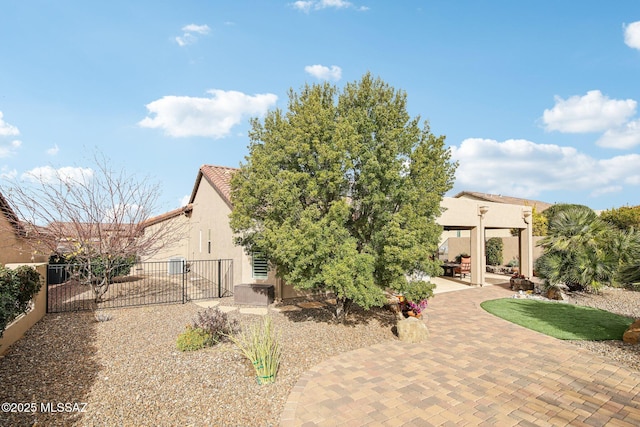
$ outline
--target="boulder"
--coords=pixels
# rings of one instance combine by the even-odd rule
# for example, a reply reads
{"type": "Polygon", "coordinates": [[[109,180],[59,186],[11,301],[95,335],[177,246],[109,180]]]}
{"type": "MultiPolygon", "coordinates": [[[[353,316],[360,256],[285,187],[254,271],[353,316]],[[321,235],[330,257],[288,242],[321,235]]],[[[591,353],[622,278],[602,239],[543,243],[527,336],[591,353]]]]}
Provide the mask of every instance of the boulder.
{"type": "Polygon", "coordinates": [[[623,342],[630,344],[640,344],[640,318],[633,323],[628,328],[623,335],[623,342]]]}
{"type": "Polygon", "coordinates": [[[545,296],[547,299],[554,300],[562,301],[566,299],[564,294],[560,288],[554,286],[550,286],[546,291],[545,296]]]}
{"type": "Polygon", "coordinates": [[[511,278],[510,281],[511,289],[517,291],[521,290],[526,291],[535,289],[534,288],[534,283],[524,278],[511,278]]]}
{"type": "Polygon", "coordinates": [[[419,343],[425,341],[429,338],[429,332],[425,322],[414,317],[408,317],[408,318],[397,321],[397,331],[400,341],[412,343],[419,343]]]}

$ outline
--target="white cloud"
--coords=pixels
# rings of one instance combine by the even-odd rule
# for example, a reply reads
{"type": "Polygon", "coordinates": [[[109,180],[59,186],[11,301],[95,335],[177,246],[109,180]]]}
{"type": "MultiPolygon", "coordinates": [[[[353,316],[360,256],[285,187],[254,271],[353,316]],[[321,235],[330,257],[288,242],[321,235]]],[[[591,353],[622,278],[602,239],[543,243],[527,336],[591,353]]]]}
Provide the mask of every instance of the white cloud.
{"type": "Polygon", "coordinates": [[[348,1],[342,0],[299,0],[290,4],[293,8],[301,11],[308,14],[312,10],[318,10],[330,8],[341,9],[353,8],[360,11],[366,11],[370,9],[365,6],[356,6],[352,3],[348,1]]]}
{"type": "Polygon", "coordinates": [[[22,179],[36,183],[45,183],[49,184],[57,181],[71,185],[78,184],[85,185],[89,183],[93,177],[94,172],[91,168],[71,167],[64,167],[56,169],[50,166],[45,166],[43,167],[37,167],[21,175],[22,179]]]}
{"type": "Polygon", "coordinates": [[[0,111],[0,136],[16,136],[20,134],[20,132],[17,127],[11,125],[3,120],[3,113],[4,112],[0,111]]]}
{"type": "Polygon", "coordinates": [[[186,206],[189,202],[191,195],[189,194],[187,194],[181,198],[180,201],[180,207],[182,207],[186,206]]]}
{"type": "Polygon", "coordinates": [[[163,129],[167,135],[174,137],[185,137],[198,136],[211,137],[217,139],[227,136],[233,127],[239,123],[246,116],[264,115],[277,101],[277,96],[273,94],[259,94],[251,96],[237,91],[214,90],[207,91],[211,98],[203,98],[183,96],[165,96],[146,105],[150,115],[137,124],[142,127],[163,129]]]}
{"type": "Polygon", "coordinates": [[[9,157],[13,155],[22,144],[22,141],[18,140],[12,140],[8,145],[4,146],[0,146],[0,158],[9,157]]]}
{"type": "Polygon", "coordinates": [[[183,34],[184,35],[175,37],[175,39],[179,46],[181,47],[195,43],[199,38],[193,34],[207,35],[210,31],[210,27],[206,25],[189,24],[182,28],[183,34]]]}
{"type": "Polygon", "coordinates": [[[618,185],[614,185],[612,186],[600,188],[595,190],[590,193],[591,197],[598,197],[604,195],[621,192],[623,189],[623,187],[618,185]]]}
{"type": "Polygon", "coordinates": [[[502,142],[489,139],[471,138],[463,141],[459,147],[452,147],[452,158],[460,162],[456,174],[456,187],[463,189],[472,189],[489,193],[509,195],[528,198],[534,198],[547,191],[587,191],[597,195],[612,191],[622,184],[631,185],[640,185],[640,172],[637,166],[640,162],[640,154],[632,154],[619,156],[608,159],[596,159],[578,151],[574,148],[548,144],[538,144],[525,140],[509,140],[502,142]]]}
{"type": "Polygon", "coordinates": [[[342,70],[339,66],[332,65],[334,66],[329,67],[318,64],[316,65],[305,66],[305,71],[309,74],[313,76],[318,79],[325,80],[331,80],[336,81],[341,80],[342,70]]]}
{"type": "Polygon", "coordinates": [[[208,34],[210,31],[210,27],[207,25],[190,24],[185,26],[182,29],[183,32],[194,33],[198,33],[204,35],[208,34]]]}
{"type": "Polygon", "coordinates": [[[640,145],[640,119],[628,122],[621,127],[607,130],[598,140],[596,144],[603,147],[621,149],[630,149],[636,146],[640,145]]]}
{"type": "Polygon", "coordinates": [[[626,45],[632,48],[640,50],[640,21],[636,21],[628,25],[623,25],[624,31],[625,29],[624,36],[624,40],[626,45]]]}
{"type": "Polygon", "coordinates": [[[3,166],[0,171],[0,178],[2,179],[13,180],[17,177],[17,173],[18,174],[16,169],[9,170],[6,166],[3,166]]]}
{"type": "Polygon", "coordinates": [[[59,147],[55,143],[54,146],[50,148],[46,151],[48,155],[55,156],[59,151],[59,147]]]}
{"type": "Polygon", "coordinates": [[[612,100],[605,96],[598,90],[593,90],[582,96],[573,96],[565,100],[559,97],[555,97],[556,105],[550,110],[546,109],[543,114],[543,121],[547,131],[559,131],[565,133],[579,133],[604,131],[622,125],[635,113],[637,102],[631,99],[623,100],[612,100]]]}

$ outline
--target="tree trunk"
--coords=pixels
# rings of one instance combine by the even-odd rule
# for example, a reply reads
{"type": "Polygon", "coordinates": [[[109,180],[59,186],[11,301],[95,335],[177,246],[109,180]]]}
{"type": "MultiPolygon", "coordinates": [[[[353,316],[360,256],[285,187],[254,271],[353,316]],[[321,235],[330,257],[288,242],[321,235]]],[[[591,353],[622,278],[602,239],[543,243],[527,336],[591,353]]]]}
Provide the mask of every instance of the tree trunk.
{"type": "Polygon", "coordinates": [[[338,323],[345,323],[347,317],[349,313],[350,308],[352,304],[353,300],[345,297],[336,297],[336,319],[338,323]]]}
{"type": "Polygon", "coordinates": [[[94,286],[95,302],[97,303],[101,302],[104,295],[107,291],[109,286],[109,282],[107,278],[108,277],[104,277],[99,281],[92,285],[94,286]]]}

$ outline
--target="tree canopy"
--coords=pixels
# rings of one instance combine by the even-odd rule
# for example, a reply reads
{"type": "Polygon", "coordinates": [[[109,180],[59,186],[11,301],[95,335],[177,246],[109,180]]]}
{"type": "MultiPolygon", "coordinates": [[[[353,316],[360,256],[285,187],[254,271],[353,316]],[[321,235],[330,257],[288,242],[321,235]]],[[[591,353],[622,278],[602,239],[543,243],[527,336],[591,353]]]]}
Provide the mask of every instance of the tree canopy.
{"type": "Polygon", "coordinates": [[[337,300],[336,315],[342,321],[352,301],[366,309],[384,304],[384,288],[403,290],[422,288],[425,296],[432,290],[423,281],[414,280],[422,274],[436,275],[440,273],[439,263],[431,257],[436,252],[441,229],[435,222],[443,195],[452,187],[456,164],[450,161],[450,150],[444,147],[445,136],[434,136],[426,122],[420,127],[420,117],[411,118],[406,109],[406,93],[391,87],[380,79],[367,74],[359,81],[347,84],[342,91],[329,83],[305,85],[299,94],[290,89],[288,111],[271,110],[263,120],[251,119],[249,154],[232,180],[232,201],[231,227],[239,236],[237,240],[248,252],[259,251],[277,268],[277,274],[298,289],[334,292],[337,300]]]}
{"type": "Polygon", "coordinates": [[[108,159],[96,153],[94,157],[95,168],[79,168],[76,174],[71,174],[64,168],[54,170],[53,175],[32,173],[20,182],[15,183],[7,190],[15,204],[15,209],[28,231],[26,238],[34,250],[49,255],[56,255],[78,264],[77,272],[85,283],[92,285],[96,301],[100,301],[108,289],[113,277],[120,272],[129,268],[138,257],[149,256],[179,241],[184,231],[177,224],[166,221],[157,225],[149,226],[150,214],[158,208],[157,203],[160,192],[158,186],[147,179],[111,167],[108,159]]]}
{"type": "Polygon", "coordinates": [[[640,205],[631,207],[629,206],[623,206],[619,208],[607,210],[600,214],[601,219],[615,226],[620,229],[625,230],[633,228],[640,231],[640,205]]]}

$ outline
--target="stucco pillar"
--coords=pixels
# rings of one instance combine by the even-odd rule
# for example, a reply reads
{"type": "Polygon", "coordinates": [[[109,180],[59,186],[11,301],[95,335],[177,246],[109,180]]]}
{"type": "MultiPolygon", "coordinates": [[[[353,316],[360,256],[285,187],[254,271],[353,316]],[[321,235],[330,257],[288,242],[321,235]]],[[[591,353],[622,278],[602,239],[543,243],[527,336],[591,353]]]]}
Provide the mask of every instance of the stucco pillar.
{"type": "Polygon", "coordinates": [[[533,244],[532,225],[533,219],[530,210],[523,210],[523,218],[527,228],[519,229],[520,263],[520,274],[529,277],[533,277],[533,244]]]}
{"type": "Polygon", "coordinates": [[[470,254],[471,258],[471,269],[470,278],[471,284],[480,285],[484,284],[484,270],[486,270],[485,263],[486,263],[484,253],[484,228],[480,222],[479,226],[475,227],[470,230],[471,252],[470,254]]]}

